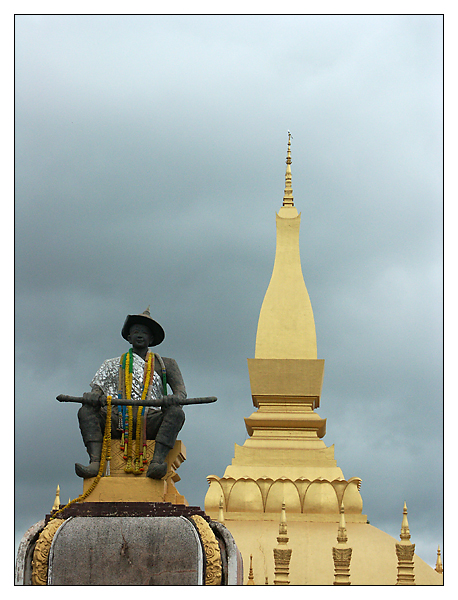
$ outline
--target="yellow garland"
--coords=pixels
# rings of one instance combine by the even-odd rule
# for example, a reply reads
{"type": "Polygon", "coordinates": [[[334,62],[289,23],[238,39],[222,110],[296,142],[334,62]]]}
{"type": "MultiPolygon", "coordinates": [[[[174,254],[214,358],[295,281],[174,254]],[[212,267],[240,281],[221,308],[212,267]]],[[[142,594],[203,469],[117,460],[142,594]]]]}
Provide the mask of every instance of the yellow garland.
{"type": "MultiPolygon", "coordinates": [[[[137,411],[136,434],[136,447],[134,467],[134,473],[139,475],[143,468],[141,465],[144,461],[139,459],[141,455],[143,460],[143,447],[141,442],[142,426],[142,414],[143,406],[139,406],[137,411]]],[[[150,382],[153,356],[151,352],[149,352],[146,364],[146,372],[144,376],[144,382],[141,400],[144,401],[147,395],[150,382]]]]}
{"type": "MultiPolygon", "coordinates": [[[[145,458],[143,448],[146,444],[146,435],[142,441],[142,430],[144,429],[142,419],[142,413],[143,407],[141,404],[138,408],[136,422],[136,445],[135,456],[133,456],[133,430],[134,422],[132,406],[127,406],[128,434],[127,439],[123,430],[121,435],[120,449],[124,451],[123,457],[126,461],[125,472],[130,473],[139,474],[144,468],[140,465],[145,462],[145,458]]],[[[129,351],[125,356],[125,365],[122,369],[124,354],[120,360],[118,388],[121,392],[123,397],[128,400],[132,400],[132,394],[133,374],[131,371],[130,364],[133,357],[129,351]]],[[[151,374],[154,369],[154,354],[148,351],[148,356],[145,363],[144,376],[144,381],[141,399],[143,402],[147,396],[151,379],[151,374]]]]}
{"type": "Polygon", "coordinates": [[[112,397],[108,395],[107,400],[107,420],[105,426],[104,438],[104,442],[106,449],[106,476],[110,475],[111,450],[111,424],[112,408],[111,403],[112,397]]]}
{"type": "Polygon", "coordinates": [[[142,406],[139,406],[137,411],[136,432],[136,447],[134,465],[134,473],[139,475],[140,471],[140,450],[141,432],[142,426],[141,428],[142,418],[142,406]]]}
{"type": "Polygon", "coordinates": [[[104,474],[107,459],[110,455],[111,437],[111,416],[112,412],[111,405],[112,397],[107,395],[107,411],[104,435],[101,456],[99,470],[97,475],[92,483],[86,491],[82,494],[68,503],[62,508],[56,511],[49,519],[53,519],[61,512],[71,505],[75,503],[84,501],[93,491],[104,474]]]}
{"type": "MultiPolygon", "coordinates": [[[[128,422],[128,440],[124,442],[127,446],[124,454],[127,459],[127,463],[124,470],[128,473],[133,472],[132,459],[133,430],[133,413],[132,406],[127,406],[128,422]]],[[[131,401],[132,383],[132,373],[130,373],[130,353],[127,353],[126,359],[125,372],[125,383],[126,399],[131,401]]]]}

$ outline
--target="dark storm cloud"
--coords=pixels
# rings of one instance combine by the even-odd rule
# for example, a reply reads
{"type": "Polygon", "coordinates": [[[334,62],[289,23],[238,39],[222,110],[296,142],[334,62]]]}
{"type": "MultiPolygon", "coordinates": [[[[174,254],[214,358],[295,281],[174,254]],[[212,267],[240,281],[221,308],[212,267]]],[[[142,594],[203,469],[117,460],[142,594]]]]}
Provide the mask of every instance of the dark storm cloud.
{"type": "Polygon", "coordinates": [[[420,556],[432,564],[442,535],[442,28],[440,16],[268,17],[23,16],[16,19],[16,512],[18,536],[48,511],[58,482],[64,501],[81,493],[72,463],[86,460],[76,421],[76,406],[56,404],[57,393],[82,394],[101,362],[126,350],[119,333],[126,314],[143,311],[148,304],[167,332],[160,353],[178,359],[190,396],[217,395],[216,405],[189,408],[183,436],[189,458],[180,469],[180,490],[192,504],[203,506],[208,474],[222,475],[233,456],[233,447],[247,439],[243,419],[252,412],[246,359],[253,357],[259,309],[271,275],[275,251],[275,216],[283,195],[287,130],[293,131],[293,187],[296,205],[301,213],[301,253],[304,276],[315,313],[319,357],[327,360],[320,415],[327,418],[326,445],[336,445],[336,458],[346,477],[361,476],[364,510],[372,524],[398,537],[406,499],[413,538],[420,556]]]}

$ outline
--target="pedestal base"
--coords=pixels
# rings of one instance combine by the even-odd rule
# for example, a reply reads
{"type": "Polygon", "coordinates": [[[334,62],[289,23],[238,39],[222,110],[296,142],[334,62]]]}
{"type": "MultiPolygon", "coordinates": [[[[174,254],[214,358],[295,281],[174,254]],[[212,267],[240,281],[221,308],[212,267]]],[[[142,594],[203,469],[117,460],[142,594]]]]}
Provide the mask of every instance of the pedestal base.
{"type": "MultiPolygon", "coordinates": [[[[119,440],[112,440],[111,447],[111,453],[110,476],[102,477],[94,489],[83,502],[169,502],[173,504],[181,504],[188,505],[187,499],[176,490],[175,483],[181,479],[175,471],[186,458],[186,449],[181,441],[177,440],[174,447],[167,456],[167,473],[163,479],[157,480],[145,476],[149,464],[144,465],[144,471],[137,475],[124,472],[125,462],[122,457],[122,453],[119,448],[119,440]]],[[[148,464],[153,456],[155,441],[148,441],[147,457],[148,464]]],[[[95,478],[84,479],[83,488],[83,494],[89,489],[95,478]]]]}
{"type": "MultiPolygon", "coordinates": [[[[109,476],[101,479],[95,488],[84,501],[87,502],[169,502],[173,504],[180,504],[189,505],[184,496],[179,493],[171,480],[156,480],[145,477],[143,478],[129,478],[109,476]]],[[[92,484],[93,478],[85,480],[83,490],[84,492],[92,484]]]]}

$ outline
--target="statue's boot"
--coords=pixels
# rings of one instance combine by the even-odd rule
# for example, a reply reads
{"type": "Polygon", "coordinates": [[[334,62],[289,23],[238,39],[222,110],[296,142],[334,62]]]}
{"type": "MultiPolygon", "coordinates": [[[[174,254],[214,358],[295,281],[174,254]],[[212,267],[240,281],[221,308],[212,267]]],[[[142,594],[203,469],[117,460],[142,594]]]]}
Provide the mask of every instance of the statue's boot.
{"type": "Polygon", "coordinates": [[[90,463],[87,467],[78,463],[75,464],[75,471],[78,476],[85,479],[97,476],[100,466],[101,455],[102,449],[102,442],[87,442],[87,449],[90,459],[90,463]]]}
{"type": "Polygon", "coordinates": [[[167,471],[167,464],[166,459],[168,454],[171,448],[156,441],[153,457],[147,471],[146,476],[154,479],[161,479],[166,475],[167,471]]]}

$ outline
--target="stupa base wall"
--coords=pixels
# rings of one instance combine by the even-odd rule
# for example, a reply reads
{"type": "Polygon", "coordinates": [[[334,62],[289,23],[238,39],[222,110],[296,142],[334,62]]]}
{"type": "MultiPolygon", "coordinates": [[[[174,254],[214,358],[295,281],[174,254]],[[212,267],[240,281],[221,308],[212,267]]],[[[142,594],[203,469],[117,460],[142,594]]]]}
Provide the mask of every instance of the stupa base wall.
{"type": "MultiPolygon", "coordinates": [[[[332,549],[336,544],[338,522],[308,522],[304,520],[296,520],[295,516],[287,513],[289,547],[293,549],[289,566],[289,575],[290,585],[334,585],[334,564],[332,556],[332,549]]],[[[350,585],[396,585],[397,577],[397,559],[395,549],[396,539],[367,523],[354,523],[345,512],[348,541],[347,545],[353,549],[350,567],[350,585]]],[[[258,520],[238,518],[233,521],[230,515],[225,516],[225,526],[232,534],[243,557],[244,564],[249,566],[251,554],[255,585],[265,585],[266,576],[270,586],[274,582],[274,563],[273,550],[277,545],[279,514],[272,520],[262,519],[258,520]]],[[[443,585],[443,577],[415,554],[415,585],[443,585]]],[[[243,582],[247,583],[248,572],[243,582]]]]}

